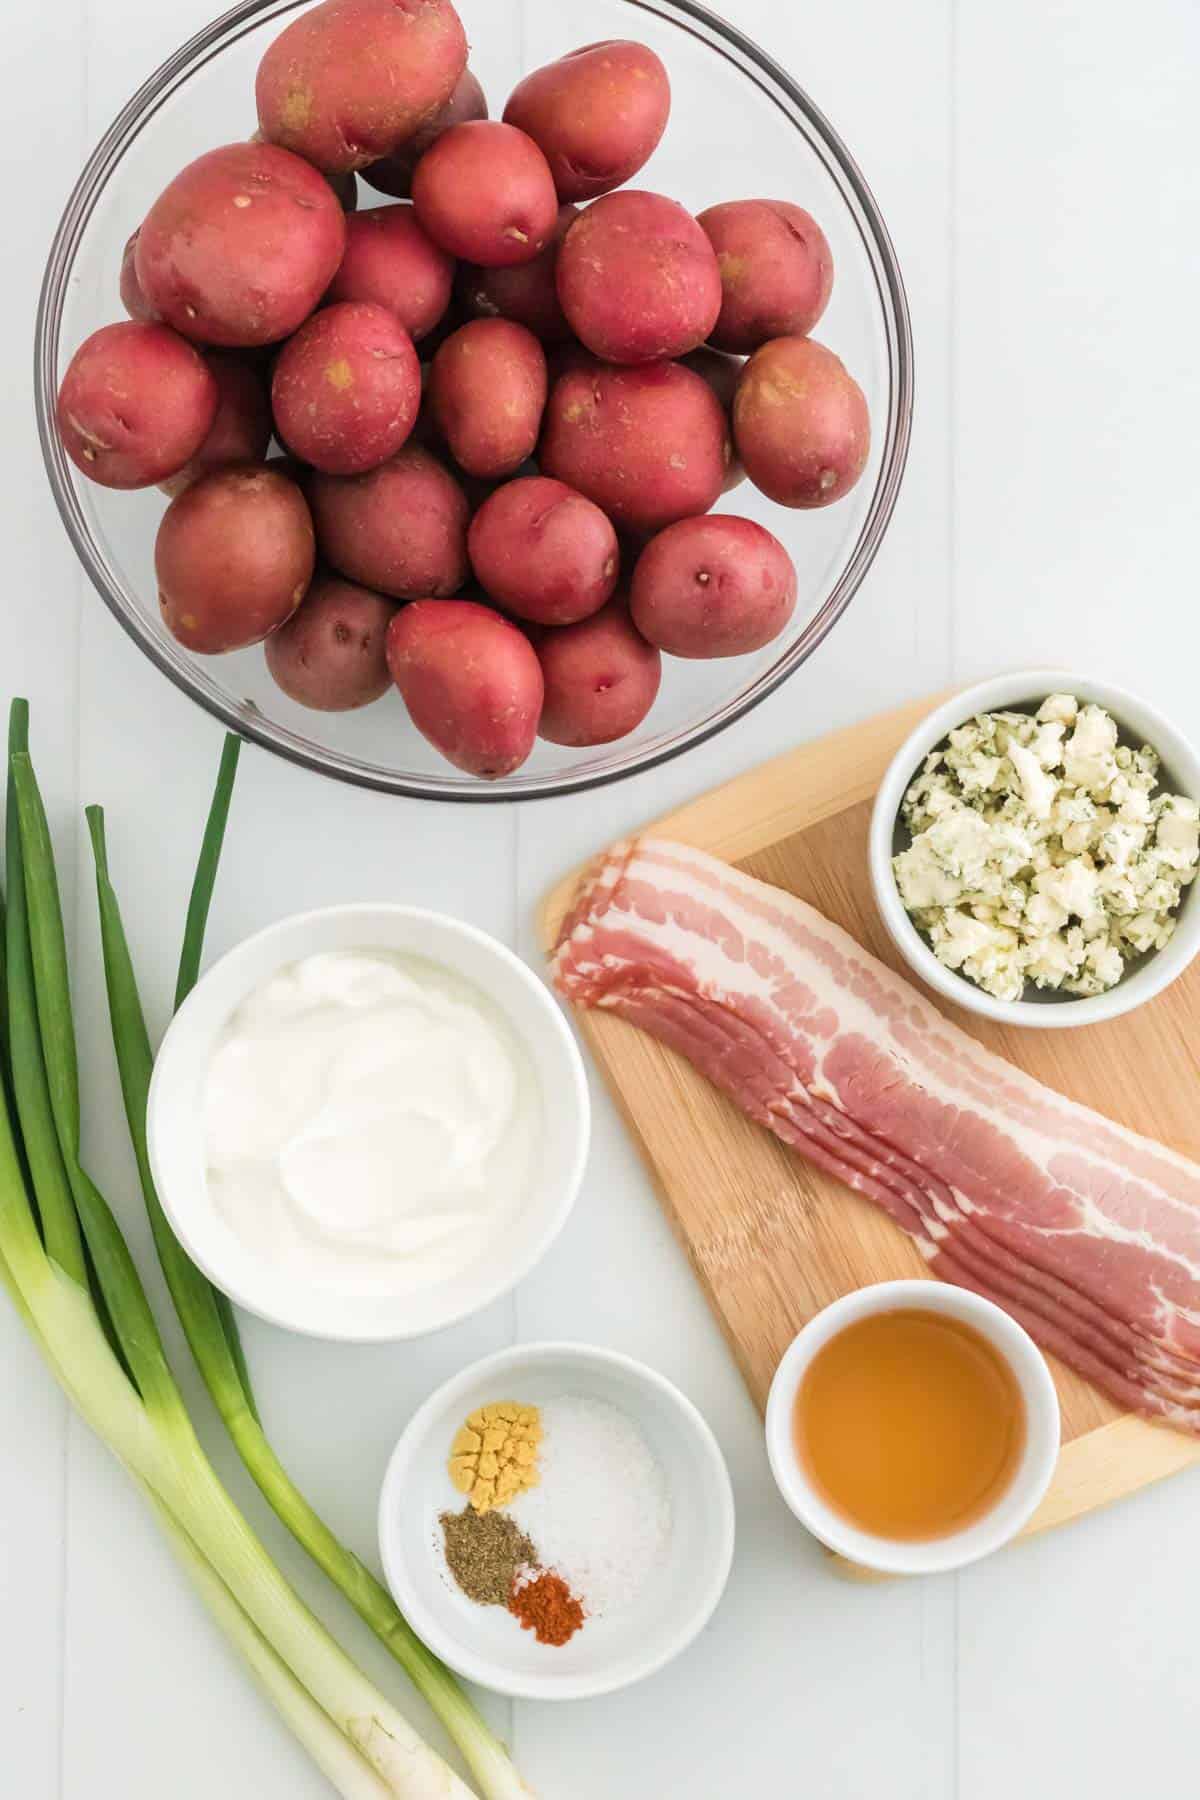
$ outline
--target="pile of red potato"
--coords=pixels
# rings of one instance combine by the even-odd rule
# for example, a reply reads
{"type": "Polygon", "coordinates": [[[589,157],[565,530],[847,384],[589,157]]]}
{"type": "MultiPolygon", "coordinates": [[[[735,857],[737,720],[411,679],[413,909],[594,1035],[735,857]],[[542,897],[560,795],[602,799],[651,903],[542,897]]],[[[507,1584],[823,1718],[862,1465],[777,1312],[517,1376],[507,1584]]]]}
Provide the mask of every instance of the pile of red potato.
{"type": "Polygon", "coordinates": [[[662,652],[692,659],[757,651],[783,629],[796,603],[796,574],[784,546],[757,522],[709,509],[743,477],[787,508],[824,507],[849,491],[867,461],[870,425],[863,393],[834,354],[811,337],[834,280],[830,249],[816,220],[789,200],[731,200],[694,217],[668,196],[620,187],[647,161],[667,126],[671,90],[662,62],[647,46],[617,40],[584,47],[525,77],[493,122],[451,0],[325,0],[282,31],[258,66],[256,138],[208,151],[171,180],[126,248],[120,294],[131,320],[101,328],[76,352],[59,391],[58,420],[66,450],[85,475],[114,489],[160,485],[170,496],[155,547],[161,616],[183,646],[208,655],[263,642],[269,671],[287,696],[317,710],[355,709],[398,687],[415,725],[456,767],[493,779],[518,768],[537,737],[574,747],[612,742],[640,725],[659,691],[662,652]],[[398,203],[356,211],[356,173],[398,203]]]}

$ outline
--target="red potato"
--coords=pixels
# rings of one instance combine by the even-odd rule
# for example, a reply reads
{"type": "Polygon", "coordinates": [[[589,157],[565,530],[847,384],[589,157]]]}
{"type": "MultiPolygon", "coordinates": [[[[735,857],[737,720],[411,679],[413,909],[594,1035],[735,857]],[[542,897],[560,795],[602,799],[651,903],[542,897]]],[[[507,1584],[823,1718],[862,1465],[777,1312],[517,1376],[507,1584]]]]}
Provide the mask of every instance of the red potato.
{"type": "Polygon", "coordinates": [[[411,339],[394,314],[385,307],[363,302],[341,302],[321,309],[287,342],[276,360],[271,387],[272,408],[280,441],[295,455],[324,473],[339,475],[361,474],[383,463],[405,443],[415,423],[421,399],[420,367],[411,339]]]}
{"type": "MultiPolygon", "coordinates": [[[[344,213],[351,213],[357,210],[358,202],[358,191],[356,175],[352,171],[341,173],[323,172],[325,179],[338,201],[344,213]]],[[[250,142],[261,143],[269,141],[260,128],[251,135],[250,142]]]]}
{"type": "Polygon", "coordinates": [[[466,66],[467,46],[462,24],[450,0],[325,0],[296,18],[268,47],[259,64],[255,91],[260,128],[267,139],[300,155],[331,174],[359,169],[392,152],[448,101],[466,66]]]}
{"type": "Polygon", "coordinates": [[[547,347],[567,342],[573,336],[559,302],[556,283],[556,267],[560,243],[579,211],[573,204],[561,205],[550,240],[536,257],[524,263],[489,269],[466,266],[459,273],[458,290],[467,311],[474,317],[504,317],[529,328],[547,347]]]}
{"type": "Polygon", "coordinates": [[[415,343],[428,335],[445,313],[451,298],[455,263],[423,231],[410,204],[369,208],[347,220],[346,245],[341,264],[325,297],[326,304],[339,301],[370,302],[391,309],[415,343]]]}
{"type": "Polygon", "coordinates": [[[466,316],[458,301],[456,294],[452,293],[449,305],[439,321],[422,339],[418,347],[423,368],[427,368],[437,350],[449,336],[467,322],[466,316]]]}
{"type": "Polygon", "coordinates": [[[376,700],[386,693],[391,683],[386,654],[386,630],[397,609],[394,603],[370,590],[332,575],[317,575],[294,615],[265,641],[264,652],[268,669],[279,688],[294,701],[313,710],[332,712],[355,710],[376,700]]]}
{"type": "Polygon", "coordinates": [[[613,524],[594,503],[561,482],[536,476],[510,482],[497,489],[476,512],[468,532],[468,551],[474,573],[488,594],[500,605],[520,618],[546,625],[567,625],[595,613],[613,594],[619,574],[619,551],[613,524]]]}
{"type": "Polygon", "coordinates": [[[593,616],[559,630],[540,632],[535,646],[542,670],[545,691],[539,730],[541,738],[560,745],[580,747],[614,742],[636,729],[650,711],[661,683],[661,655],[637,632],[624,599],[618,596],[593,616]]]}
{"type": "Polygon", "coordinates": [[[543,681],[538,657],[522,631],[490,608],[468,600],[420,599],[401,609],[389,626],[387,648],[389,669],[419,732],[457,768],[492,780],[513,772],[527,758],[536,737],[543,696],[543,681]]]}
{"type": "Polygon", "coordinates": [[[473,320],[451,335],[436,352],[430,369],[429,398],[433,419],[456,461],[470,476],[495,480],[512,474],[532,453],[537,442],[547,395],[546,358],[536,338],[522,326],[503,319],[473,320]]]}
{"type": "Polygon", "coordinates": [[[736,447],[752,483],[772,499],[789,507],[812,508],[828,505],[843,497],[854,485],[864,469],[870,449],[870,419],[864,394],[836,355],[812,339],[790,335],[762,346],[746,363],[735,396],[733,415],[736,447]]]}
{"type": "Polygon", "coordinates": [[[777,636],[794,612],[797,592],[796,571],[782,543],[756,522],[729,514],[683,519],[652,538],[635,565],[630,592],[630,613],[641,635],[662,650],[683,658],[715,658],[740,655],[763,647],[777,636]]]}
{"type": "Polygon", "coordinates": [[[119,282],[119,291],[122,304],[130,317],[143,322],[156,321],[159,316],[144,294],[137,277],[135,262],[139,231],[135,229],[124,246],[119,282]]]}
{"type": "Polygon", "coordinates": [[[581,342],[603,360],[632,364],[682,356],[704,342],[716,322],[722,303],[721,278],[714,250],[695,219],[677,201],[641,190],[625,190],[596,200],[570,227],[560,248],[556,273],[558,295],[566,318],[581,342]]]}
{"type": "MultiPolygon", "coordinates": [[[[724,409],[732,433],[732,404],[743,365],[742,359],[720,352],[704,344],[682,359],[683,365],[698,374],[708,383],[724,409]]],[[[730,492],[745,479],[745,470],[736,455],[731,458],[722,489],[723,494],[730,492]]]]}
{"type": "Polygon", "coordinates": [[[620,529],[650,533],[691,514],[706,512],[720,495],[732,455],[727,420],[719,401],[702,377],[676,363],[658,362],[633,369],[592,364],[567,368],[551,388],[537,460],[542,472],[577,489],[600,506],[620,529]]]}
{"type": "Polygon", "coordinates": [[[204,154],[179,173],[154,203],[139,232],[135,256],[136,277],[148,302],[184,335],[202,343],[231,347],[270,344],[290,335],[313,310],[335,274],[345,246],[345,214],[327,181],[306,162],[271,143],[231,144],[204,154]]]}
{"type": "Polygon", "coordinates": [[[160,485],[172,497],[210,470],[242,462],[260,462],[266,455],[272,433],[272,416],[266,388],[258,368],[234,352],[212,352],[204,359],[216,382],[219,397],[212,425],[197,451],[183,468],[160,485]]]}
{"type": "Polygon", "coordinates": [[[455,124],[488,118],[488,105],[482,86],[471,70],[467,67],[460,78],[449,100],[409,137],[387,156],[369,165],[363,172],[364,179],[379,192],[398,198],[410,198],[413,171],[418,161],[442,133],[455,124]]]}
{"type": "Polygon", "coordinates": [[[198,451],[212,425],[218,406],[218,383],[198,351],[169,327],[156,322],[128,320],[101,328],[79,347],[66,370],[58,395],[57,422],[64,447],[74,463],[92,480],[108,488],[130,489],[150,486],[179,471],[198,451]]]}
{"type": "Polygon", "coordinates": [[[620,185],[644,165],[662,137],[670,109],[670,88],[667,72],[658,56],[645,45],[621,39],[584,46],[531,73],[515,87],[504,112],[504,119],[528,133],[539,145],[549,162],[561,200],[590,199],[620,185]]]}
{"type": "Polygon", "coordinates": [[[447,469],[427,450],[409,443],[394,457],[366,475],[347,478],[314,473],[306,485],[322,556],[337,570],[352,580],[400,599],[456,594],[466,580],[469,506],[464,491],[447,469]]]}
{"type": "Polygon", "coordinates": [[[154,549],[161,612],[169,631],[188,649],[208,655],[256,644],[282,625],[300,605],[312,578],[315,556],[313,524],[304,496],[296,485],[274,469],[244,466],[210,472],[173,499],[161,521],[154,549]]]}
{"type": "Polygon", "coordinates": [[[527,262],[539,254],[549,241],[557,219],[558,203],[548,163],[531,139],[510,125],[481,119],[454,126],[441,135],[417,165],[412,182],[412,197],[420,222],[431,237],[454,256],[487,268],[527,262]]]}
{"type": "Polygon", "coordinates": [[[703,211],[697,218],[716,252],[721,277],[723,297],[719,316],[709,339],[719,350],[747,354],[768,341],[786,335],[808,335],[823,314],[832,289],[834,270],[829,244],[816,220],[804,209],[787,201],[747,200],[718,204],[703,211]]]}

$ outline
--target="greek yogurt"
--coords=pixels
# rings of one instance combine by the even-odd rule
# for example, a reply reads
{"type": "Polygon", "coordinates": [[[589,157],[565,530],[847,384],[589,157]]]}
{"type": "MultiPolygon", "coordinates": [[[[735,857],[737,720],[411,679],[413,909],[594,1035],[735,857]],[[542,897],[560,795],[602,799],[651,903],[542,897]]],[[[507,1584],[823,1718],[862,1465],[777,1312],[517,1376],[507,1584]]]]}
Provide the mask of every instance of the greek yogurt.
{"type": "Polygon", "coordinates": [[[217,1041],[203,1091],[203,1130],[207,1180],[214,1209],[245,1250],[297,1282],[366,1295],[404,1293],[452,1278],[488,1256],[512,1227],[529,1186],[541,1119],[539,1086],[524,1048],[500,1010],[479,990],[439,964],[384,951],[315,953],[265,979],[239,1006],[217,1041]]]}

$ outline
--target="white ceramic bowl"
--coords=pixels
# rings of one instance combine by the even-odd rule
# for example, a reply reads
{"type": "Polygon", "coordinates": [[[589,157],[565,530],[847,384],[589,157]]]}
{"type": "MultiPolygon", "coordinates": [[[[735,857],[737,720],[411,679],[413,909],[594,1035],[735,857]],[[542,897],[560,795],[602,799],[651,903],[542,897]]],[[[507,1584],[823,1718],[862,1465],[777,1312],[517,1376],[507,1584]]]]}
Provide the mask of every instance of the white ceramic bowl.
{"type": "Polygon", "coordinates": [[[784,1355],[771,1385],[766,1414],[766,1439],[771,1468],[785,1502],[798,1519],[830,1549],[864,1567],[887,1573],[914,1575],[947,1571],[975,1561],[1007,1543],[1021,1531],[1043,1498],[1056,1466],[1060,1439],[1060,1415],[1056,1390],[1045,1359],[1025,1330],[996,1305],[968,1291],[936,1280],[887,1281],[852,1292],[824,1309],[803,1328],[784,1355]],[[1017,1379],[1026,1407],[1026,1440],[1022,1459],[1008,1488],[989,1512],[961,1531],[935,1539],[914,1542],[892,1540],[859,1529],[829,1506],[806,1475],[794,1448],[793,1419],[796,1396],[804,1374],[819,1350],[842,1330],[864,1316],[903,1308],[935,1311],[973,1326],[998,1349],[1017,1379]]]}
{"type": "Polygon", "coordinates": [[[472,1365],[439,1388],[409,1421],[388,1465],[379,1502],[379,1543],[387,1581],[402,1612],[431,1649],[463,1677],[507,1696],[542,1699],[580,1699],[620,1689],[662,1668],[694,1640],[713,1614],[727,1582],[734,1544],[734,1504],[728,1472],[715,1438],[696,1408],[670,1383],[648,1367],[615,1352],[569,1343],[545,1343],[508,1349],[472,1365]],[[447,1457],[456,1430],[475,1407],[504,1398],[542,1405],[561,1394],[605,1400],[623,1411],[645,1436],[667,1476],[673,1523],[665,1557],[626,1610],[592,1619],[563,1647],[542,1646],[502,1607],[482,1607],[460,1593],[444,1562],[439,1514],[465,1505],[448,1478],[447,1457]]]}
{"type": "Polygon", "coordinates": [[[359,903],[289,917],[235,947],[205,974],[172,1021],[157,1058],[148,1105],[149,1154],[159,1196],[176,1236],[213,1283],[243,1308],[279,1326],[319,1337],[362,1342],[403,1339],[440,1329],[474,1313],[511,1289],[535,1265],[563,1226],[578,1192],[589,1144],[590,1114],[586,1079],[577,1045],[550,991],[514,954],[493,938],[448,916],[401,905],[359,903]],[[249,1252],[221,1219],[208,1196],[202,1128],[202,1093],[215,1043],[233,1012],[257,985],[283,967],[316,952],[385,949],[441,963],[483,991],[506,1017],[530,1058],[541,1092],[541,1140],[532,1183],[515,1228],[474,1267],[416,1292],[368,1296],[294,1282],[249,1252]]]}
{"type": "Polygon", "coordinates": [[[1164,948],[1132,963],[1117,985],[1100,996],[1072,996],[1028,987],[1020,1001],[1003,1001],[992,997],[967,977],[941,964],[907,912],[894,879],[891,857],[910,840],[899,815],[904,794],[929,753],[956,727],[980,713],[1037,704],[1053,692],[1070,692],[1082,701],[1098,703],[1113,715],[1125,741],[1149,744],[1161,754],[1163,786],[1189,797],[1200,798],[1200,757],[1186,737],[1156,710],[1127,690],[1068,669],[1039,669],[1000,676],[968,688],[937,708],[912,732],[893,759],[879,788],[872,815],[869,843],[870,871],[876,902],[891,939],[915,972],[931,987],[965,1009],[994,1020],[1041,1029],[1071,1027],[1112,1019],[1144,1003],[1176,980],[1200,950],[1200,904],[1195,883],[1185,889],[1175,933],[1164,948]]]}

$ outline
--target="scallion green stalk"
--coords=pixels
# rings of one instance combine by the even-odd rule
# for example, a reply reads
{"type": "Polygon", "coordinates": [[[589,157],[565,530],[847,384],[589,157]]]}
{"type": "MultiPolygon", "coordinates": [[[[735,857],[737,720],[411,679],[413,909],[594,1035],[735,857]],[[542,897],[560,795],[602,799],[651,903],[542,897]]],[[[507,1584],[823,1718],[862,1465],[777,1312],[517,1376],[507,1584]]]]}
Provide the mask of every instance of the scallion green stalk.
{"type": "Polygon", "coordinates": [[[14,1103],[49,1254],[68,1275],[86,1287],[87,1275],[75,1206],[51,1106],[38,1019],[26,898],[24,862],[12,761],[28,752],[28,705],[22,699],[13,703],[10,716],[5,849],[6,918],[5,930],[8,1048],[14,1103]]]}
{"type": "MultiPolygon", "coordinates": [[[[27,753],[19,747],[9,759],[20,837],[33,992],[10,981],[10,1034],[35,1034],[40,1045],[44,1100],[97,1282],[128,1365],[128,1374],[112,1350],[88,1287],[87,1261],[69,1272],[44,1245],[25,1186],[21,1156],[6,1102],[0,1104],[0,1255],[21,1312],[81,1414],[171,1517],[268,1647],[381,1781],[387,1794],[411,1800],[469,1800],[465,1786],[353,1664],[285,1581],[218,1480],[192,1429],[138,1275],[112,1214],[80,1163],[77,1059],[57,881],[46,818],[27,753]]],[[[44,1229],[54,1209],[38,1194],[44,1229]]],[[[44,1117],[37,1103],[31,1117],[44,1117]]]]}
{"type": "Polygon", "coordinates": [[[242,1656],[263,1693],[303,1745],[342,1800],[387,1800],[389,1789],[362,1756],[337,1729],[249,1620],[230,1592],[169,1513],[153,1496],[149,1498],[163,1531],[213,1619],[242,1656]]]}
{"type": "MultiPolygon", "coordinates": [[[[117,896],[109,872],[102,808],[86,810],[96,866],[101,935],[113,1037],[129,1129],[160,1264],[199,1371],[245,1465],[277,1516],[385,1645],[438,1716],[462,1754],[486,1800],[525,1800],[529,1793],[504,1746],[494,1736],[453,1675],[419,1640],[378,1578],[332,1532],[289,1476],[250,1405],[216,1305],[215,1291],[186,1255],[170,1228],[155,1189],[146,1141],[146,1108],[152,1069],[152,1052],[117,896]]],[[[215,857],[208,855],[212,833],[207,831],[196,882],[204,897],[189,908],[188,970],[197,971],[203,930],[216,869],[215,857]]],[[[180,993],[189,991],[181,966],[180,993]]],[[[222,826],[229,807],[226,796],[222,810],[222,826]]],[[[227,770],[223,760],[218,792],[227,770]]]]}

